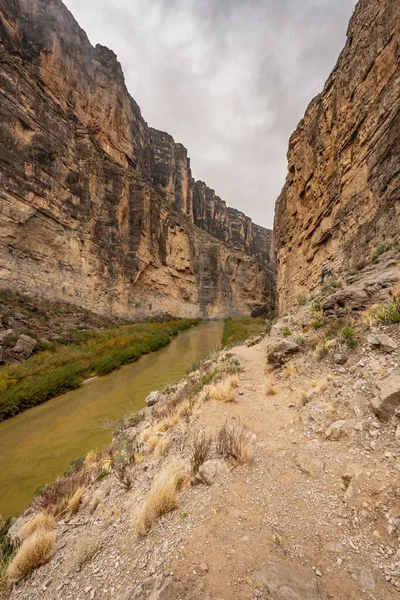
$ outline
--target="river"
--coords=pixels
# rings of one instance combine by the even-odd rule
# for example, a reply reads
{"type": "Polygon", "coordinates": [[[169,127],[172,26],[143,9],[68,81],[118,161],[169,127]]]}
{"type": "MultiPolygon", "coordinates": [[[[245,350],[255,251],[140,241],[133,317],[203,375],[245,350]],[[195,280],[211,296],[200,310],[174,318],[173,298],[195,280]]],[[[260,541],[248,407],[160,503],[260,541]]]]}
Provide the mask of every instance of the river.
{"type": "Polygon", "coordinates": [[[205,322],[180,334],[167,346],[154,353],[143,356],[139,360],[76,390],[48,401],[0,424],[0,513],[4,516],[19,516],[27,507],[36,489],[53,480],[68,469],[71,460],[83,455],[89,450],[107,445],[111,440],[111,429],[106,429],[103,425],[114,421],[132,409],[139,410],[144,406],[144,400],[150,391],[158,389],[184,376],[188,368],[220,345],[223,326],[223,322],[205,322]]]}

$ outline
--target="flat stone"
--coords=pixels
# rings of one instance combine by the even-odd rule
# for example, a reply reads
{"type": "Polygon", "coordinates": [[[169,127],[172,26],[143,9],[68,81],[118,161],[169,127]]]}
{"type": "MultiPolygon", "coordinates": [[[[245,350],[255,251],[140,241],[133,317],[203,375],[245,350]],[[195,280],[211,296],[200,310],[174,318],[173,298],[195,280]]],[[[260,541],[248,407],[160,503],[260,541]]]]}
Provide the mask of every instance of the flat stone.
{"type": "Polygon", "coordinates": [[[389,336],[385,334],[372,334],[367,337],[368,343],[372,346],[378,348],[384,352],[388,353],[392,352],[398,348],[398,344],[389,336]]]}
{"type": "Polygon", "coordinates": [[[255,579],[257,587],[272,600],[326,600],[326,596],[321,589],[318,580],[315,575],[311,570],[292,562],[286,561],[277,557],[272,557],[255,572],[255,579]]]}
{"type": "Polygon", "coordinates": [[[400,405],[400,374],[393,374],[378,383],[379,392],[371,401],[372,408],[376,415],[383,421],[388,421],[394,414],[396,410],[400,405]]]}

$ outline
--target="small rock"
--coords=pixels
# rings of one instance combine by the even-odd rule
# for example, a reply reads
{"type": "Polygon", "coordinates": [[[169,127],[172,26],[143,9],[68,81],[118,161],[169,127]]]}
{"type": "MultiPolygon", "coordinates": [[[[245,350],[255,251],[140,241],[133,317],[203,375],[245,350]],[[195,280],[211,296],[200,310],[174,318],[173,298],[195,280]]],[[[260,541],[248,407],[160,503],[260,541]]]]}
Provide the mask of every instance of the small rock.
{"type": "Polygon", "coordinates": [[[345,429],[346,421],[344,420],[339,420],[334,422],[333,422],[330,426],[325,432],[325,437],[330,440],[336,441],[347,435],[345,429]]]}
{"type": "Polygon", "coordinates": [[[223,475],[227,474],[229,470],[228,466],[224,460],[220,459],[212,459],[204,462],[199,469],[197,473],[194,477],[192,481],[193,484],[204,484],[209,486],[213,484],[215,480],[223,475]]]}
{"type": "Polygon", "coordinates": [[[313,477],[317,477],[324,469],[324,465],[323,461],[318,458],[314,455],[309,452],[303,451],[297,454],[296,459],[296,463],[300,470],[309,475],[313,477]]]}

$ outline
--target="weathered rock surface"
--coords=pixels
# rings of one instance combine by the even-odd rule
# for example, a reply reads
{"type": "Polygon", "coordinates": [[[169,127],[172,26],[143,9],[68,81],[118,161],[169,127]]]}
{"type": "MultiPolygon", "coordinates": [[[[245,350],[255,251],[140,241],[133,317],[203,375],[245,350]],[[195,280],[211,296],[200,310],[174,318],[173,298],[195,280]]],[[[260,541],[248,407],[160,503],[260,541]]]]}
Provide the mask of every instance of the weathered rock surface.
{"type": "Polygon", "coordinates": [[[292,341],[283,339],[272,346],[268,351],[267,355],[267,359],[270,364],[282,364],[291,358],[294,354],[298,353],[302,349],[299,345],[292,341]]]}
{"type": "Polygon", "coordinates": [[[399,142],[400,120],[400,81],[398,40],[400,31],[400,3],[396,0],[359,0],[348,28],[346,45],[322,92],[310,104],[302,120],[290,140],[288,155],[288,173],[285,185],[276,205],[274,231],[279,268],[277,287],[281,311],[295,304],[299,295],[317,291],[325,280],[371,254],[381,242],[391,241],[400,230],[400,204],[398,200],[400,183],[400,146],[399,142]]]}
{"type": "Polygon", "coordinates": [[[192,177],[186,149],[167,134],[149,128],[141,116],[140,109],[127,92],[121,67],[113,52],[99,45],[92,47],[86,35],[60,0],[29,2],[6,0],[0,8],[1,102],[0,113],[0,160],[2,175],[0,193],[0,286],[54,300],[65,300],[98,313],[130,317],[167,313],[180,316],[223,316],[229,314],[247,314],[261,305],[273,305],[274,269],[271,254],[271,233],[255,225],[241,213],[229,209],[208,191],[205,198],[198,192],[194,201],[194,188],[203,189],[203,184],[196,185],[192,177]]]}
{"type": "Polygon", "coordinates": [[[18,340],[12,351],[16,354],[24,358],[28,358],[32,353],[38,341],[28,335],[22,334],[18,339],[18,340]]]}
{"type": "Polygon", "coordinates": [[[400,405],[400,375],[396,374],[393,374],[378,383],[379,392],[371,401],[372,408],[377,416],[383,421],[389,420],[393,415],[395,411],[400,405]]]}
{"type": "Polygon", "coordinates": [[[326,597],[320,589],[316,576],[308,569],[292,562],[286,561],[276,557],[272,557],[256,571],[256,577],[259,587],[269,595],[267,596],[273,600],[324,600],[326,597]]]}

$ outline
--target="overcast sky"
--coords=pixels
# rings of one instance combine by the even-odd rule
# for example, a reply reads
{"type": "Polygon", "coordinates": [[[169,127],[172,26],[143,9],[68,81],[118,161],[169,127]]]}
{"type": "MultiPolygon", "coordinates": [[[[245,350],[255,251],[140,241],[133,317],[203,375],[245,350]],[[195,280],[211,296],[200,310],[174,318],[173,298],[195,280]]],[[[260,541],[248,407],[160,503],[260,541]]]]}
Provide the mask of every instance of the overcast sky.
{"type": "Polygon", "coordinates": [[[308,103],[322,88],[344,44],[347,24],[355,5],[354,0],[64,0],[93,43],[104,44],[115,51],[122,65],[129,91],[141,108],[143,116],[150,125],[167,132],[188,148],[194,178],[203,180],[231,206],[244,211],[257,223],[271,227],[275,201],[285,181],[288,139],[303,115],[308,103]]]}

